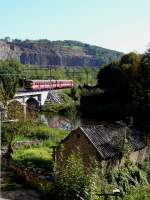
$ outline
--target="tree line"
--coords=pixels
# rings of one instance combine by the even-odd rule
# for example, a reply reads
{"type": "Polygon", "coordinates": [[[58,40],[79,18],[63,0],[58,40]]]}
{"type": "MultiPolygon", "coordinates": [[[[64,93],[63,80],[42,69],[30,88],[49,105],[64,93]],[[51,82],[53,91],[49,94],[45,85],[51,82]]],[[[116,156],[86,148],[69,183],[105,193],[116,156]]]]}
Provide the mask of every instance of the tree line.
{"type": "Polygon", "coordinates": [[[97,86],[93,88],[89,88],[83,93],[81,97],[81,101],[80,110],[83,117],[91,117],[98,118],[101,120],[108,120],[112,121],[117,120],[122,120],[126,122],[132,118],[135,125],[139,128],[145,131],[149,131],[150,127],[150,74],[150,48],[144,55],[140,55],[132,52],[123,56],[122,57],[119,62],[115,62],[111,63],[100,69],[97,78],[97,86]],[[93,93],[94,89],[96,91],[93,93]]]}

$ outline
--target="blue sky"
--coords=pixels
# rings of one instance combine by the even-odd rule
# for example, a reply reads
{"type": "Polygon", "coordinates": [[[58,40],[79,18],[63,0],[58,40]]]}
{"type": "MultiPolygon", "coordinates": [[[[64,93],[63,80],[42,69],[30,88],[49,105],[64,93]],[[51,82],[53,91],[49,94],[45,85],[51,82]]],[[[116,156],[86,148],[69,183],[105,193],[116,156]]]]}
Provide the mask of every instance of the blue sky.
{"type": "Polygon", "coordinates": [[[150,42],[150,0],[0,0],[0,38],[4,38],[6,36],[10,36],[11,38],[26,39],[38,39],[61,40],[76,40],[100,46],[125,52],[134,51],[142,52],[146,50],[147,46],[150,42]]]}

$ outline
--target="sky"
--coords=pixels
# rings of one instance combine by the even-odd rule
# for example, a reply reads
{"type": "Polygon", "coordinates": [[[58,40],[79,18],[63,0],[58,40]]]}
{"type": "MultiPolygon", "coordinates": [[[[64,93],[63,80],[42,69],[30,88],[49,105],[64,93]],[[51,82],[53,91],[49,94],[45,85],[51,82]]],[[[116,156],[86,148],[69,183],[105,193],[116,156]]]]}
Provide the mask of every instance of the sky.
{"type": "Polygon", "coordinates": [[[60,40],[75,40],[99,46],[124,52],[136,51],[142,53],[147,49],[150,42],[150,0],[0,0],[0,39],[8,36],[14,39],[30,39],[34,40],[39,39],[60,40]]]}

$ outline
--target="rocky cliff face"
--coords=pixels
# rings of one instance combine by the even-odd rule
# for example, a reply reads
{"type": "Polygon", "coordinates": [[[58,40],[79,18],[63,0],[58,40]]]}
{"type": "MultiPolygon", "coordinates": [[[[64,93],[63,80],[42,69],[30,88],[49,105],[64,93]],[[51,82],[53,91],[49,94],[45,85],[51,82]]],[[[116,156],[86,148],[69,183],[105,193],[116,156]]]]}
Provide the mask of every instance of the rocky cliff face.
{"type": "Polygon", "coordinates": [[[9,44],[5,42],[1,41],[0,42],[0,60],[4,60],[12,58],[19,60],[20,56],[20,48],[13,44],[9,44]]]}
{"type": "Polygon", "coordinates": [[[9,42],[0,41],[0,59],[4,60],[6,59],[13,58],[18,60],[23,64],[27,64],[43,66],[53,65],[56,66],[93,66],[95,67],[110,63],[110,62],[118,60],[122,55],[122,53],[115,51],[110,50],[95,46],[93,46],[79,42],[73,41],[56,41],[52,42],[47,40],[41,40],[35,41],[27,40],[23,41],[17,40],[13,40],[15,41],[9,42]]]}

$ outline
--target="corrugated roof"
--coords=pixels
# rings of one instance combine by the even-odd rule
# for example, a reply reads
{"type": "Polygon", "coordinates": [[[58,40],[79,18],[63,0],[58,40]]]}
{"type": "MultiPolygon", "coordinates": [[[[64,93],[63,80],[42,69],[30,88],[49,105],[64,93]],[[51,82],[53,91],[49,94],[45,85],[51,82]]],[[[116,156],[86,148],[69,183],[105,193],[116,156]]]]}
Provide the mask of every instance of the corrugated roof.
{"type": "Polygon", "coordinates": [[[124,125],[119,123],[109,124],[103,123],[105,124],[98,125],[82,126],[78,128],[85,134],[85,135],[93,145],[95,148],[104,159],[112,158],[114,156],[118,153],[118,148],[116,147],[120,147],[121,149],[121,143],[123,140],[123,144],[125,141],[125,144],[130,146],[132,149],[132,151],[136,151],[141,149],[145,147],[145,145],[142,139],[140,132],[134,128],[130,128],[124,125]]]}

